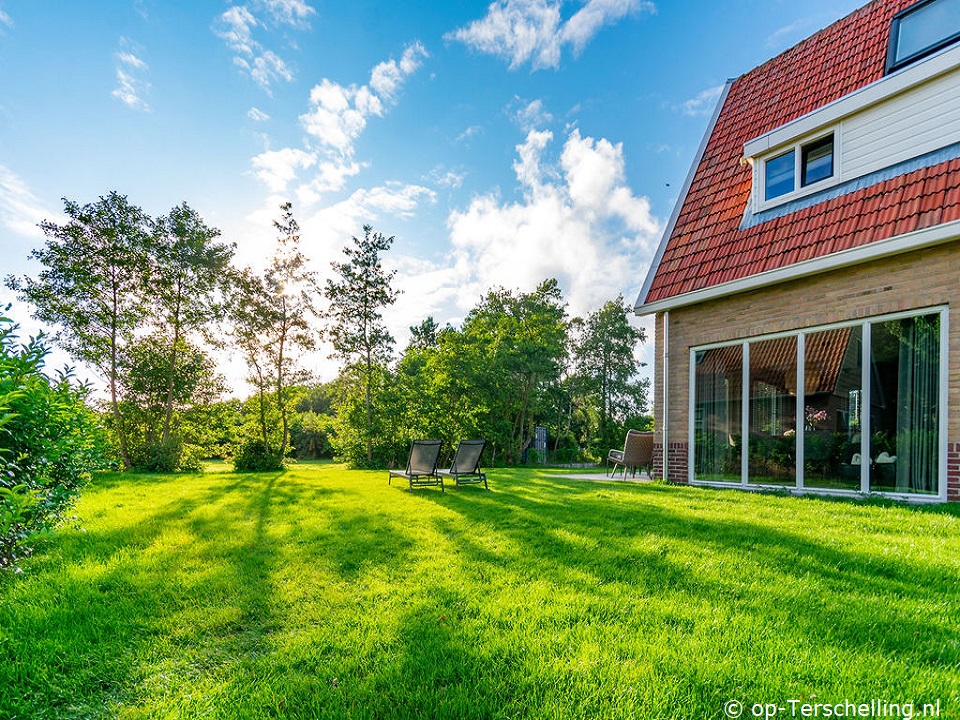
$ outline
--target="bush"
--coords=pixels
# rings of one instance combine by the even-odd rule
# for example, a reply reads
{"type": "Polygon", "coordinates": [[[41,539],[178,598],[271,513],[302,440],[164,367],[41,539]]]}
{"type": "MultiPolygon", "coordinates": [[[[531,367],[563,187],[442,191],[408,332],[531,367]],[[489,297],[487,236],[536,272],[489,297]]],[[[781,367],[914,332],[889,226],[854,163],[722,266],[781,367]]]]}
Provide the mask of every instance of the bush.
{"type": "Polygon", "coordinates": [[[279,453],[261,440],[247,440],[239,447],[234,457],[233,462],[235,470],[239,472],[257,472],[274,471],[283,469],[283,459],[279,453]]]}
{"type": "Polygon", "coordinates": [[[41,336],[21,345],[17,339],[17,327],[8,318],[0,317],[0,568],[16,567],[19,560],[31,552],[31,542],[36,536],[57,526],[94,470],[105,467],[106,438],[93,413],[85,404],[86,388],[74,386],[69,370],[50,378],[43,373],[44,359],[48,351],[41,336]]]}
{"type": "Polygon", "coordinates": [[[203,470],[201,449],[185,444],[181,438],[171,435],[166,442],[160,440],[152,441],[137,451],[132,459],[132,468],[141,472],[157,473],[188,472],[199,472],[203,470]]]}

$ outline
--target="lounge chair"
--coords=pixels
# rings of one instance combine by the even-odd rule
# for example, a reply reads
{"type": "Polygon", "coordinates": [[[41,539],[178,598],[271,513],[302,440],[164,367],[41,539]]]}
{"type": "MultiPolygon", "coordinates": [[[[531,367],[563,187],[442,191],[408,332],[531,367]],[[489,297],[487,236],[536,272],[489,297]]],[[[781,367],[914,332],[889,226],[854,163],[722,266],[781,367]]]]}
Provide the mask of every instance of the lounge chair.
{"type": "Polygon", "coordinates": [[[443,477],[438,474],[437,469],[438,459],[443,440],[415,440],[412,444],[405,470],[392,470],[387,483],[391,485],[393,476],[402,477],[408,480],[411,492],[415,487],[438,486],[444,491],[443,477]]]}
{"type": "Polygon", "coordinates": [[[622,467],[624,480],[628,467],[632,472],[632,476],[636,475],[637,468],[644,468],[649,476],[652,477],[651,471],[654,440],[653,432],[643,432],[631,429],[627,434],[624,445],[623,450],[610,450],[607,459],[608,475],[611,477],[616,474],[618,467],[622,467]],[[610,472],[610,463],[613,463],[613,468],[610,472]]]}
{"type": "Polygon", "coordinates": [[[438,471],[441,476],[452,477],[457,487],[462,485],[483,483],[485,488],[489,489],[485,473],[480,470],[479,466],[481,455],[487,442],[484,438],[474,440],[460,440],[455,456],[449,469],[438,471]]]}

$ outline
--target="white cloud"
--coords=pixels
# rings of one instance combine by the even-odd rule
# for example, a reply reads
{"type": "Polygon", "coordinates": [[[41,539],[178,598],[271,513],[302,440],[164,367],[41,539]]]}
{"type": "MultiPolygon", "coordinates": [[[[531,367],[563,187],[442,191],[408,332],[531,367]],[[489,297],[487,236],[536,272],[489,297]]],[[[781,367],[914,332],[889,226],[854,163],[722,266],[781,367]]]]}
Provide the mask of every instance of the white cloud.
{"type": "MultiPolygon", "coordinates": [[[[145,98],[150,86],[144,76],[149,66],[130,49],[121,49],[115,54],[117,87],[113,90],[111,94],[129,107],[135,109],[149,111],[150,107],[145,98]]],[[[121,48],[128,48],[132,43],[124,37],[120,39],[121,48]]]]}
{"type": "Polygon", "coordinates": [[[48,210],[32,192],[24,181],[7,167],[0,165],[0,224],[20,236],[33,239],[42,238],[43,234],[38,225],[43,219],[57,219],[59,214],[48,210]]]}
{"type": "Polygon", "coordinates": [[[695,116],[708,115],[712,113],[721,94],[724,88],[723,84],[701,91],[697,96],[684,102],[681,107],[683,114],[689,116],[695,116]]]}
{"type": "Polygon", "coordinates": [[[317,204],[326,193],[342,190],[350,177],[357,176],[366,164],[354,160],[354,146],[371,116],[382,117],[390,104],[396,103],[398,94],[407,78],[419,68],[428,55],[421,43],[414,43],[405,49],[399,61],[390,60],[377,64],[371,72],[369,85],[342,85],[326,78],[312,88],[309,98],[310,109],[300,117],[300,123],[307,135],[307,141],[303,149],[290,148],[262,153],[253,159],[254,171],[273,193],[283,192],[300,170],[316,166],[314,177],[304,180],[295,190],[298,201],[308,206],[317,204]]]}
{"type": "Polygon", "coordinates": [[[255,107],[252,107],[247,113],[248,118],[256,122],[264,122],[270,119],[269,115],[255,107]]]}
{"type": "Polygon", "coordinates": [[[10,16],[1,9],[0,10],[0,25],[3,25],[9,28],[13,28],[14,24],[10,16]]]}
{"type": "Polygon", "coordinates": [[[524,132],[528,132],[532,129],[546,125],[553,121],[553,116],[544,109],[542,100],[538,99],[526,103],[516,96],[511,106],[521,105],[521,107],[512,109],[512,117],[514,121],[524,132]]]}
{"type": "Polygon", "coordinates": [[[603,26],[615,23],[629,14],[642,11],[655,12],[655,5],[645,0],[588,0],[581,9],[564,22],[561,16],[562,0],[496,0],[488,8],[486,16],[446,35],[445,39],[459,41],[479,51],[497,56],[509,61],[512,70],[529,61],[534,69],[559,67],[563,46],[570,45],[577,55],[603,26]]]}
{"type": "Polygon", "coordinates": [[[466,210],[453,212],[448,220],[457,273],[458,302],[462,310],[469,309],[483,292],[497,285],[531,291],[543,278],[556,277],[560,282],[573,314],[584,314],[622,292],[628,296],[635,290],[652,255],[661,225],[651,212],[648,199],[635,196],[625,182],[622,146],[603,139],[583,138],[576,129],[568,135],[557,168],[544,161],[543,156],[553,137],[547,132],[530,131],[524,144],[520,145],[514,168],[525,196],[522,202],[503,203],[492,193],[475,198],[466,210]]]}
{"type": "Polygon", "coordinates": [[[268,151],[254,157],[252,163],[255,173],[267,186],[272,193],[281,193],[285,191],[289,183],[296,178],[298,169],[305,169],[315,164],[317,160],[316,155],[297,149],[288,148],[276,151],[268,151]]]}
{"type": "Polygon", "coordinates": [[[273,50],[265,48],[261,41],[254,38],[254,33],[265,33],[275,26],[290,26],[301,30],[310,28],[309,17],[315,13],[314,9],[302,0],[255,0],[249,5],[235,5],[230,7],[218,17],[213,30],[235,54],[233,63],[241,68],[263,89],[269,94],[271,86],[276,81],[291,81],[294,76],[287,62],[273,50]],[[269,18],[255,16],[254,11],[260,13],[261,9],[269,18]]]}

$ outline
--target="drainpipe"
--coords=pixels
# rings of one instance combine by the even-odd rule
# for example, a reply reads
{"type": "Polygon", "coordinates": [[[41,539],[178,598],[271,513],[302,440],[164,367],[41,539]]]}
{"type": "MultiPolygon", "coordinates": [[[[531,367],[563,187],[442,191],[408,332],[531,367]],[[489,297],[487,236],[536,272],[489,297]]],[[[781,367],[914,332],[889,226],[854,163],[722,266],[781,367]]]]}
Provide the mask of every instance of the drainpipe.
{"type": "Polygon", "coordinates": [[[664,481],[668,481],[668,441],[669,399],[669,310],[663,312],[663,343],[662,366],[662,388],[663,392],[661,420],[662,428],[662,477],[664,481]]]}

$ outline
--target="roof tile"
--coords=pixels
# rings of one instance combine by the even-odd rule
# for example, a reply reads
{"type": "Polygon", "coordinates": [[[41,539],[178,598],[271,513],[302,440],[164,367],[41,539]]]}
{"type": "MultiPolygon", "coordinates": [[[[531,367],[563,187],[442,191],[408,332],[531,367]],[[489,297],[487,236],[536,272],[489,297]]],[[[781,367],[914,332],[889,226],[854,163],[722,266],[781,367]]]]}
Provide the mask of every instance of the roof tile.
{"type": "Polygon", "coordinates": [[[960,158],[902,175],[743,230],[739,227],[751,190],[751,170],[739,165],[744,143],[883,77],[889,22],[893,15],[916,0],[875,0],[734,81],[695,173],[644,302],[651,302],[853,247],[857,247],[907,231],[960,218],[960,158]]]}

